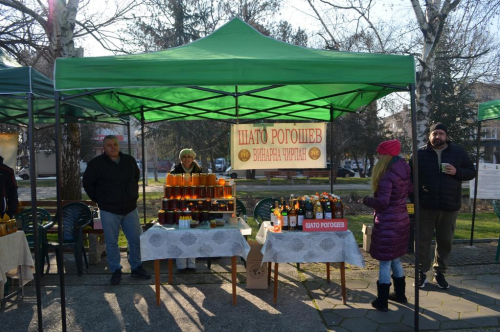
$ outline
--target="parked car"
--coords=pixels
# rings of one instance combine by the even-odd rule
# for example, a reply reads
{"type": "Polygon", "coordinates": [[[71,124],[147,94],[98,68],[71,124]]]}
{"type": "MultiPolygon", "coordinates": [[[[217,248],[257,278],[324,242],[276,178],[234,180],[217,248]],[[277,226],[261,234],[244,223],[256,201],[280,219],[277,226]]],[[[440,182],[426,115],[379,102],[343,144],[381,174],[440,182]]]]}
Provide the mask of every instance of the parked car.
{"type": "Polygon", "coordinates": [[[168,172],[170,171],[172,167],[172,163],[171,162],[167,160],[162,160],[164,161],[158,161],[158,171],[161,172],[168,172]]]}
{"type": "MultiPolygon", "coordinates": [[[[233,170],[231,166],[230,166],[225,170],[225,175],[233,179],[242,178],[246,178],[246,171],[248,170],[233,170]]],[[[264,176],[264,172],[269,171],[275,171],[278,169],[259,169],[255,170],[255,176],[264,176]]]]}
{"type": "Polygon", "coordinates": [[[347,178],[356,176],[355,175],[355,172],[351,170],[345,168],[341,166],[340,166],[337,173],[337,177],[343,177],[347,178]]]}
{"type": "Polygon", "coordinates": [[[227,167],[227,163],[225,158],[218,158],[216,159],[215,160],[215,168],[216,172],[222,172],[226,171],[227,167]]]}

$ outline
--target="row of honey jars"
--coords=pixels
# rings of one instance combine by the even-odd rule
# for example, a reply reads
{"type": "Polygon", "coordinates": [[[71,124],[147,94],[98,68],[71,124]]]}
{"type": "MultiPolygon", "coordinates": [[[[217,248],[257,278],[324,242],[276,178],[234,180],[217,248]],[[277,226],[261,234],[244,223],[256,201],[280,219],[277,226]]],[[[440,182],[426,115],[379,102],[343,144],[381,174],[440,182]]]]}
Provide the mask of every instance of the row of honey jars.
{"type": "Polygon", "coordinates": [[[188,199],[211,198],[222,198],[231,199],[233,194],[231,185],[201,186],[189,186],[187,187],[166,185],[164,188],[164,198],[171,199],[177,199],[184,198],[188,199]]]}
{"type": "Polygon", "coordinates": [[[17,232],[17,227],[16,220],[14,219],[9,219],[11,220],[1,221],[0,222],[0,237],[3,236],[13,233],[17,232]]]}
{"type": "Polygon", "coordinates": [[[219,202],[216,200],[207,199],[195,201],[188,201],[183,198],[179,199],[163,199],[162,204],[162,210],[167,211],[206,211],[234,211],[234,200],[224,201],[219,202]]]}
{"type": "Polygon", "coordinates": [[[186,187],[191,186],[206,186],[225,185],[225,179],[221,178],[217,179],[215,173],[186,173],[174,174],[168,173],[166,177],[166,185],[175,186],[182,186],[186,187]]]}
{"type": "Polygon", "coordinates": [[[191,210],[182,211],[178,210],[174,211],[170,211],[160,210],[158,213],[158,222],[162,225],[166,224],[171,225],[175,224],[178,225],[181,217],[187,217],[194,220],[201,222],[210,220],[210,215],[209,211],[189,211],[191,210]]]}

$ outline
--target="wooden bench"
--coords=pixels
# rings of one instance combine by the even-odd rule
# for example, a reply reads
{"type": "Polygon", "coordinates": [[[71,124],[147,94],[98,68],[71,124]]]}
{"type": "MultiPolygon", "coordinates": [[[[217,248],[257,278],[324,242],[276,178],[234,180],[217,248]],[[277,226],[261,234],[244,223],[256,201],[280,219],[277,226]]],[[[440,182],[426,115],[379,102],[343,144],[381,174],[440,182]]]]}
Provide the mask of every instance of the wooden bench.
{"type": "MultiPolygon", "coordinates": [[[[310,178],[313,177],[329,177],[331,182],[332,180],[330,177],[331,174],[329,170],[304,170],[303,173],[303,177],[304,175],[307,179],[307,184],[310,184],[310,178]]],[[[335,181],[335,177],[334,176],[333,181],[335,181]]]]}
{"type": "MultiPolygon", "coordinates": [[[[83,230],[84,234],[87,234],[89,242],[89,264],[96,264],[100,261],[102,254],[106,251],[104,238],[104,234],[102,229],[94,229],[92,230],[83,230]]],[[[49,212],[53,220],[57,212],[57,200],[36,200],[37,208],[41,208],[49,212]]],[[[62,206],[74,202],[80,202],[92,207],[97,207],[97,205],[94,201],[88,200],[62,200],[62,206]]],[[[31,208],[32,204],[31,200],[27,201],[20,201],[20,211],[31,208]]],[[[47,233],[54,234],[58,234],[58,229],[56,224],[53,227],[47,230],[47,233]]]]}
{"type": "Polygon", "coordinates": [[[294,184],[294,180],[297,176],[297,172],[295,171],[265,171],[264,174],[267,178],[269,186],[271,183],[271,178],[285,178],[291,180],[291,184],[294,184]]]}

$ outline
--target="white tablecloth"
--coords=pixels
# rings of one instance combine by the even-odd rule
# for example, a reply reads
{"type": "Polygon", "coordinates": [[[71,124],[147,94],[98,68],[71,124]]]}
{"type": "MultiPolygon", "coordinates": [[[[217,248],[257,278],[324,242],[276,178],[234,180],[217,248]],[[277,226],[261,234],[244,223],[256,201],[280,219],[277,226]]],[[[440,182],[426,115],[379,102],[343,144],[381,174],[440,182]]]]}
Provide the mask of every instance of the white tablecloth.
{"type": "Polygon", "coordinates": [[[155,225],[141,235],[141,257],[142,261],[172,258],[220,257],[236,256],[240,256],[246,259],[250,249],[240,230],[237,226],[232,226],[228,225],[216,228],[200,227],[192,229],[167,228],[160,225],[155,225]]]}
{"type": "Polygon", "coordinates": [[[361,267],[365,267],[365,262],[353,235],[350,231],[338,232],[317,232],[285,231],[280,233],[266,232],[263,223],[259,232],[261,240],[264,239],[264,245],[261,251],[263,254],[263,258],[262,262],[289,263],[324,262],[342,262],[361,267]]]}
{"type": "Polygon", "coordinates": [[[7,276],[13,278],[15,277],[20,278],[20,272],[22,269],[23,276],[22,274],[23,285],[32,280],[33,278],[33,266],[34,266],[32,257],[26,238],[24,231],[18,231],[18,232],[10,234],[6,236],[0,237],[0,299],[4,297],[4,285],[7,280],[7,276]]]}

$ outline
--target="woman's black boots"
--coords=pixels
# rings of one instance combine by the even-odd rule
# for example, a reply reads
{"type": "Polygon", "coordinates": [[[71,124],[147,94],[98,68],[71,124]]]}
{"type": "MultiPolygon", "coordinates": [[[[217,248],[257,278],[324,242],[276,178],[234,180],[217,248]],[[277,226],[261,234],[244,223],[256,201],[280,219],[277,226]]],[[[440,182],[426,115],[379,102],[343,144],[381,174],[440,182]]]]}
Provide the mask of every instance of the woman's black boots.
{"type": "Polygon", "coordinates": [[[389,299],[393,301],[395,301],[399,303],[408,303],[407,298],[405,295],[405,277],[396,277],[392,276],[393,283],[394,285],[394,289],[395,291],[390,293],[389,295],[389,299]]]}
{"type": "Polygon", "coordinates": [[[378,280],[377,283],[377,298],[373,301],[371,302],[372,306],[378,310],[383,312],[387,312],[388,310],[388,305],[389,291],[391,284],[380,284],[378,280]]]}

